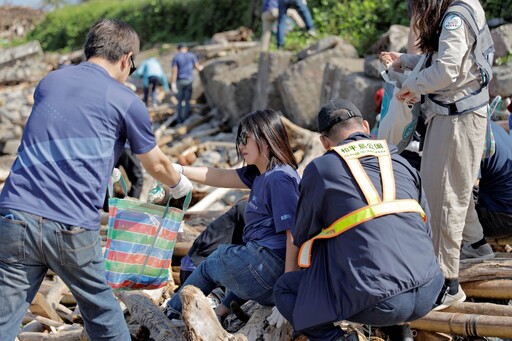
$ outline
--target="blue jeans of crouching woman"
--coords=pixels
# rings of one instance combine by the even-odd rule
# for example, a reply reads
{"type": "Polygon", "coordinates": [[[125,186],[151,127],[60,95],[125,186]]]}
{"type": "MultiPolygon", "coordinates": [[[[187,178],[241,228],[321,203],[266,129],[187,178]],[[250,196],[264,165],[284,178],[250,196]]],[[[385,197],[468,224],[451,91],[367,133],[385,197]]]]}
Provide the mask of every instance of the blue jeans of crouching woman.
{"type": "Polygon", "coordinates": [[[52,269],[67,285],[77,302],[83,318],[88,335],[91,340],[131,340],[122,311],[111,289],[106,282],[104,272],[104,264],[101,252],[101,240],[98,231],[92,231],[46,219],[29,213],[10,209],[0,208],[0,331],[1,339],[9,341],[15,339],[21,323],[48,270],[52,269]]]}
{"type": "MultiPolygon", "coordinates": [[[[277,280],[284,273],[284,260],[278,255],[268,248],[259,246],[252,241],[244,245],[222,245],[202,262],[187,279],[182,288],[186,285],[193,285],[198,288],[206,295],[218,286],[223,286],[229,291],[222,303],[229,308],[232,299],[253,300],[262,305],[274,305],[273,288],[277,280]]],[[[179,295],[181,288],[168,303],[167,313],[181,314],[182,304],[179,295]]]]}

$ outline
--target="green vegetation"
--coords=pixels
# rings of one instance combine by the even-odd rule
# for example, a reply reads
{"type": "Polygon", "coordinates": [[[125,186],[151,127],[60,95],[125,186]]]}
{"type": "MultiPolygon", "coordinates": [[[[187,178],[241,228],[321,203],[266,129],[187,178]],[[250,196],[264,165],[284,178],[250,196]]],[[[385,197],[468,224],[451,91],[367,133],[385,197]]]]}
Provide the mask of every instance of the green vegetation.
{"type": "MultiPolygon", "coordinates": [[[[143,48],[159,43],[174,43],[182,40],[203,42],[217,32],[238,28],[243,25],[253,29],[257,38],[261,29],[260,14],[261,0],[99,0],[91,0],[78,5],[64,7],[49,13],[45,18],[29,35],[28,39],[39,39],[44,50],[77,49],[83,45],[86,33],[91,24],[101,17],[116,18],[122,19],[132,25],[140,35],[143,48]]],[[[312,11],[316,27],[321,36],[328,35],[338,35],[353,44],[362,56],[373,42],[393,24],[409,25],[406,0],[309,0],[308,4],[312,11]]],[[[512,14],[512,0],[486,0],[483,4],[489,18],[496,17],[510,18],[512,14]]],[[[307,35],[300,32],[292,32],[287,36],[285,49],[295,50],[306,46],[310,41],[307,35]]]]}

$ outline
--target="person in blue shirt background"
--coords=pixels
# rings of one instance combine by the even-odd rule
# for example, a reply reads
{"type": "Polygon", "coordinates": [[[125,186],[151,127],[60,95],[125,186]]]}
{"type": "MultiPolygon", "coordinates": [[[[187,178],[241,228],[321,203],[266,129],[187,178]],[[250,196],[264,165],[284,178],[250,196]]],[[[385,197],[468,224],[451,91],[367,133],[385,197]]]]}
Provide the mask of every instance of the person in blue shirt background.
{"type": "Polygon", "coordinates": [[[499,125],[491,121],[491,127],[495,140],[495,152],[492,156],[482,159],[481,164],[479,181],[476,192],[476,199],[469,208],[463,235],[464,242],[460,253],[467,258],[493,258],[494,254],[484,236],[499,238],[512,236],[512,137],[499,125]]]}
{"type": "Polygon", "coordinates": [[[192,94],[192,88],[194,76],[194,68],[200,71],[204,68],[198,61],[197,57],[192,53],[188,51],[188,48],[183,42],[178,45],[178,53],[173,57],[172,66],[171,86],[172,90],[177,96],[178,105],[177,106],[177,123],[183,123],[188,116],[190,109],[190,101],[192,94]]]}
{"type": "Polygon", "coordinates": [[[282,49],[284,45],[286,24],[287,12],[289,8],[295,8],[305,23],[305,27],[309,35],[316,37],[316,32],[311,13],[308,7],[306,0],[279,0],[278,5],[279,12],[278,13],[277,43],[277,48],[282,49]]]}
{"type": "Polygon", "coordinates": [[[170,91],[169,86],[167,78],[159,61],[156,58],[152,57],[143,61],[135,73],[133,77],[142,77],[144,86],[144,95],[143,100],[144,104],[148,104],[149,91],[150,85],[152,88],[151,92],[152,102],[152,106],[155,107],[157,106],[157,88],[160,83],[163,87],[165,92],[169,95],[170,91]]]}

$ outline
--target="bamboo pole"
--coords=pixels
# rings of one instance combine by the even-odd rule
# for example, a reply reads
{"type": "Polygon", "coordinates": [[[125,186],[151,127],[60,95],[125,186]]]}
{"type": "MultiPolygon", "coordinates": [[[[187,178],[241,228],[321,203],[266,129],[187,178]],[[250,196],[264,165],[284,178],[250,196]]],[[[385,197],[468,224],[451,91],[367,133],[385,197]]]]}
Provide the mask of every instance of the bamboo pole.
{"type": "Polygon", "coordinates": [[[505,316],[512,317],[512,306],[503,305],[490,303],[481,303],[463,302],[452,305],[441,312],[461,313],[470,314],[476,314],[496,316],[505,316]]]}
{"type": "Polygon", "coordinates": [[[512,299],[512,280],[500,279],[495,280],[477,281],[471,282],[461,283],[462,288],[468,297],[473,297],[485,298],[504,299],[512,299]]]}
{"type": "Polygon", "coordinates": [[[482,315],[442,312],[432,311],[424,317],[410,323],[411,329],[417,329],[466,336],[479,336],[508,338],[512,338],[512,317],[482,315]]]}

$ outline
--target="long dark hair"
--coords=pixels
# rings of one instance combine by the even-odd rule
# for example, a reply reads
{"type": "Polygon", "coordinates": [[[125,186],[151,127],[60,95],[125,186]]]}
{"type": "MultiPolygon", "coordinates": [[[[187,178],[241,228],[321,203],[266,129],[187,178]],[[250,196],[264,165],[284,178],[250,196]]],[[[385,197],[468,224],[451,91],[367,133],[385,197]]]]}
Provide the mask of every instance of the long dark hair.
{"type": "Polygon", "coordinates": [[[412,10],[412,19],[414,23],[414,28],[418,35],[418,40],[417,47],[424,53],[430,53],[437,52],[439,47],[439,38],[441,30],[441,21],[448,8],[455,0],[411,0],[412,10]]]}
{"type": "MultiPolygon", "coordinates": [[[[267,169],[271,169],[277,165],[281,165],[285,164],[297,169],[297,163],[291,148],[286,130],[280,118],[279,114],[272,110],[258,110],[243,117],[238,126],[237,137],[239,137],[243,131],[249,132],[254,138],[261,153],[263,140],[267,143],[269,148],[269,163],[267,169]]],[[[238,143],[236,147],[238,158],[242,159],[238,143]]]]}

